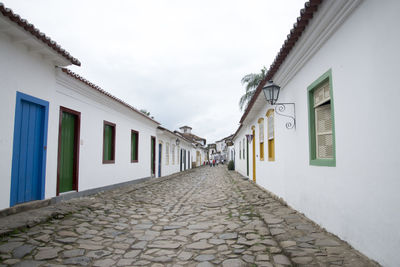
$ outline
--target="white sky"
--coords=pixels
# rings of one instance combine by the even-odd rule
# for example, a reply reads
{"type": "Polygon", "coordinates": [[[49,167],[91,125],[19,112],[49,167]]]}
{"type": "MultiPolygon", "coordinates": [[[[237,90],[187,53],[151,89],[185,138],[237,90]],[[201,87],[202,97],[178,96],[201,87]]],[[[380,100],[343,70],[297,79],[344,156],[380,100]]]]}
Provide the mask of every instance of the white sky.
{"type": "Polygon", "coordinates": [[[155,119],[170,130],[177,130],[180,126],[187,125],[193,128],[192,132],[207,139],[208,144],[235,132],[242,114],[238,105],[239,98],[245,91],[239,80],[248,73],[259,72],[263,66],[270,66],[304,5],[305,0],[195,0],[124,0],[104,1],[62,0],[2,0],[5,5],[34,25],[82,62],[82,67],[69,67],[75,72],[139,109],[144,108],[151,112],[155,119]]]}

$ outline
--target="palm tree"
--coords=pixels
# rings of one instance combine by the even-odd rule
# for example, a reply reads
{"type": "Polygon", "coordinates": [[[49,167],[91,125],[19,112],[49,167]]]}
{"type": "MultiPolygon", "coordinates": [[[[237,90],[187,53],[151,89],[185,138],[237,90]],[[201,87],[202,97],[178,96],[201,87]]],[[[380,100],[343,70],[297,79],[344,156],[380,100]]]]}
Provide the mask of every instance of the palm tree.
{"type": "Polygon", "coordinates": [[[255,93],[256,89],[261,82],[263,81],[266,76],[267,72],[267,68],[265,66],[261,69],[261,73],[253,73],[245,75],[241,80],[241,84],[245,84],[246,93],[241,97],[239,102],[239,106],[241,110],[246,109],[249,102],[251,100],[255,93]]]}

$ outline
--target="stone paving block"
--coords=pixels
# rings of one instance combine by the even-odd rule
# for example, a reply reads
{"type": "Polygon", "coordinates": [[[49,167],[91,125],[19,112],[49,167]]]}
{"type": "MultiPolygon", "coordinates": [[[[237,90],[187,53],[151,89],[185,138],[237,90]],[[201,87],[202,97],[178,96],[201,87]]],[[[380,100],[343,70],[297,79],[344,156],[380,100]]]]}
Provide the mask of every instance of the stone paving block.
{"type": "Polygon", "coordinates": [[[33,266],[37,265],[56,266],[70,265],[81,266],[220,266],[283,266],[298,265],[325,266],[329,265],[356,266],[377,266],[376,264],[356,252],[344,242],[325,232],[303,216],[280,202],[258,187],[251,181],[243,179],[238,173],[228,172],[224,166],[212,168],[199,168],[164,178],[151,179],[142,183],[99,193],[93,196],[58,204],[56,209],[50,206],[36,211],[36,215],[26,219],[24,224],[21,214],[17,224],[22,225],[31,224],[32,228],[28,228],[21,233],[4,235],[0,244],[0,255],[6,265],[33,266]]]}

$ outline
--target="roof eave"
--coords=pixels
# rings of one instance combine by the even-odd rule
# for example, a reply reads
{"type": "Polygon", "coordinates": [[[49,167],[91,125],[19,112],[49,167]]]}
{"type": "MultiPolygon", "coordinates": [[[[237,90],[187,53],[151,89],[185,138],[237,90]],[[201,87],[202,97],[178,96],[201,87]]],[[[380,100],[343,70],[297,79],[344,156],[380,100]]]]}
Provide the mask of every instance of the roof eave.
{"type": "Polygon", "coordinates": [[[309,22],[313,17],[314,14],[323,0],[311,0],[306,2],[304,8],[300,10],[300,15],[297,19],[289,33],[281,48],[267,72],[266,77],[262,80],[258,86],[254,95],[250,101],[245,111],[240,120],[241,125],[243,123],[258,97],[267,81],[272,79],[286,58],[301,36],[309,22]]]}

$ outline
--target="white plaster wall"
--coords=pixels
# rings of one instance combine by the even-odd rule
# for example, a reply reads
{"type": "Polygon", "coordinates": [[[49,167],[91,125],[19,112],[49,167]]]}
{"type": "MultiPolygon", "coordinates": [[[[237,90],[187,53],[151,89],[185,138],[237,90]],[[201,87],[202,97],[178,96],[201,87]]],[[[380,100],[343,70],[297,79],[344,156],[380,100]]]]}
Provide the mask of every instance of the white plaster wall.
{"type": "MultiPolygon", "coordinates": [[[[304,213],[319,224],[348,242],[357,249],[386,266],[398,266],[400,259],[399,249],[400,245],[400,215],[399,211],[400,195],[397,191],[400,187],[400,158],[397,153],[400,149],[399,137],[400,125],[397,118],[400,95],[397,76],[400,59],[398,48],[400,37],[398,33],[400,1],[383,1],[363,1],[354,12],[322,47],[281,91],[279,102],[296,102],[297,129],[293,130],[285,129],[286,118],[275,115],[275,162],[260,162],[257,158],[257,182],[275,194],[283,198],[293,207],[304,213]],[[335,118],[336,148],[336,167],[309,166],[308,110],[307,112],[307,87],[329,69],[332,69],[334,114],[335,118]]],[[[257,119],[266,115],[267,104],[252,121],[247,123],[256,125],[257,119]]],[[[243,173],[241,162],[236,156],[238,172],[243,173]]],[[[238,140],[235,140],[235,149],[238,149],[238,140]]],[[[258,136],[256,146],[258,155],[258,136]]]]}
{"type": "MultiPolygon", "coordinates": [[[[52,132],[57,126],[49,122],[54,118],[53,110],[54,88],[55,84],[54,67],[51,63],[44,60],[39,56],[28,51],[28,49],[21,44],[15,43],[7,36],[0,33],[0,87],[1,91],[0,106],[0,121],[2,126],[2,130],[0,134],[0,152],[2,156],[0,163],[0,175],[1,179],[0,198],[0,209],[9,207],[10,201],[11,179],[11,174],[13,143],[14,125],[16,96],[16,92],[18,91],[50,102],[49,109],[49,118],[48,133],[52,132]]],[[[47,156],[46,177],[55,172],[55,162],[53,156],[56,152],[56,148],[53,143],[48,142],[47,147],[47,156]]],[[[45,195],[47,196],[47,186],[45,195]]]]}
{"type": "MultiPolygon", "coordinates": [[[[180,149],[184,149],[186,154],[186,159],[184,156],[181,160],[186,162],[186,170],[190,169],[192,164],[188,160],[189,156],[188,152],[190,152],[190,157],[192,157],[192,146],[189,142],[183,141],[181,140],[179,147],[180,149]]],[[[182,167],[182,170],[184,170],[184,164],[182,167]]]]}
{"type": "MultiPolygon", "coordinates": [[[[176,145],[176,141],[177,137],[176,136],[172,136],[169,134],[160,133],[160,131],[157,131],[158,144],[161,140],[163,145],[162,147],[163,151],[162,152],[162,163],[161,176],[166,176],[180,171],[179,153],[177,153],[178,149],[178,147],[179,146],[175,146],[175,150],[173,154],[172,151],[172,145],[174,144],[176,145]],[[169,161],[167,165],[166,143],[169,143],[169,161]],[[173,158],[174,156],[174,160],[173,162],[173,158]]],[[[157,177],[158,175],[158,168],[157,170],[157,177]]],[[[157,161],[157,165],[158,167],[158,163],[157,161]]]]}
{"type": "MultiPolygon", "coordinates": [[[[243,126],[239,133],[237,134],[233,140],[234,144],[235,156],[235,170],[239,172],[241,174],[246,177],[251,177],[251,161],[249,161],[249,176],[247,176],[247,149],[245,144],[245,157],[243,157],[243,139],[246,139],[245,134],[250,134],[250,133],[248,129],[250,128],[246,126],[243,126]],[[242,147],[240,148],[240,142],[242,147]]],[[[251,160],[251,146],[249,143],[249,156],[251,160]]]]}
{"type": "MultiPolygon", "coordinates": [[[[151,121],[123,106],[76,80],[60,72],[58,82],[56,86],[56,100],[54,106],[56,107],[53,113],[58,115],[52,117],[52,124],[59,124],[59,107],[63,106],[82,113],[81,114],[79,169],[79,183],[78,190],[81,191],[151,176],[151,136],[156,137],[156,129],[157,124],[151,121]],[[115,163],[107,164],[102,164],[103,138],[103,124],[104,120],[111,122],[116,124],[115,155],[115,163]],[[131,163],[130,152],[131,154],[131,130],[139,131],[138,158],[138,163],[131,163]]],[[[52,179],[47,179],[47,197],[55,196],[56,190],[56,172],[50,174],[52,179]]],[[[54,143],[58,146],[58,128],[49,135],[49,142],[54,143]]],[[[156,175],[158,164],[158,145],[156,147],[156,175]]],[[[155,143],[158,144],[157,138],[155,143]]]]}

